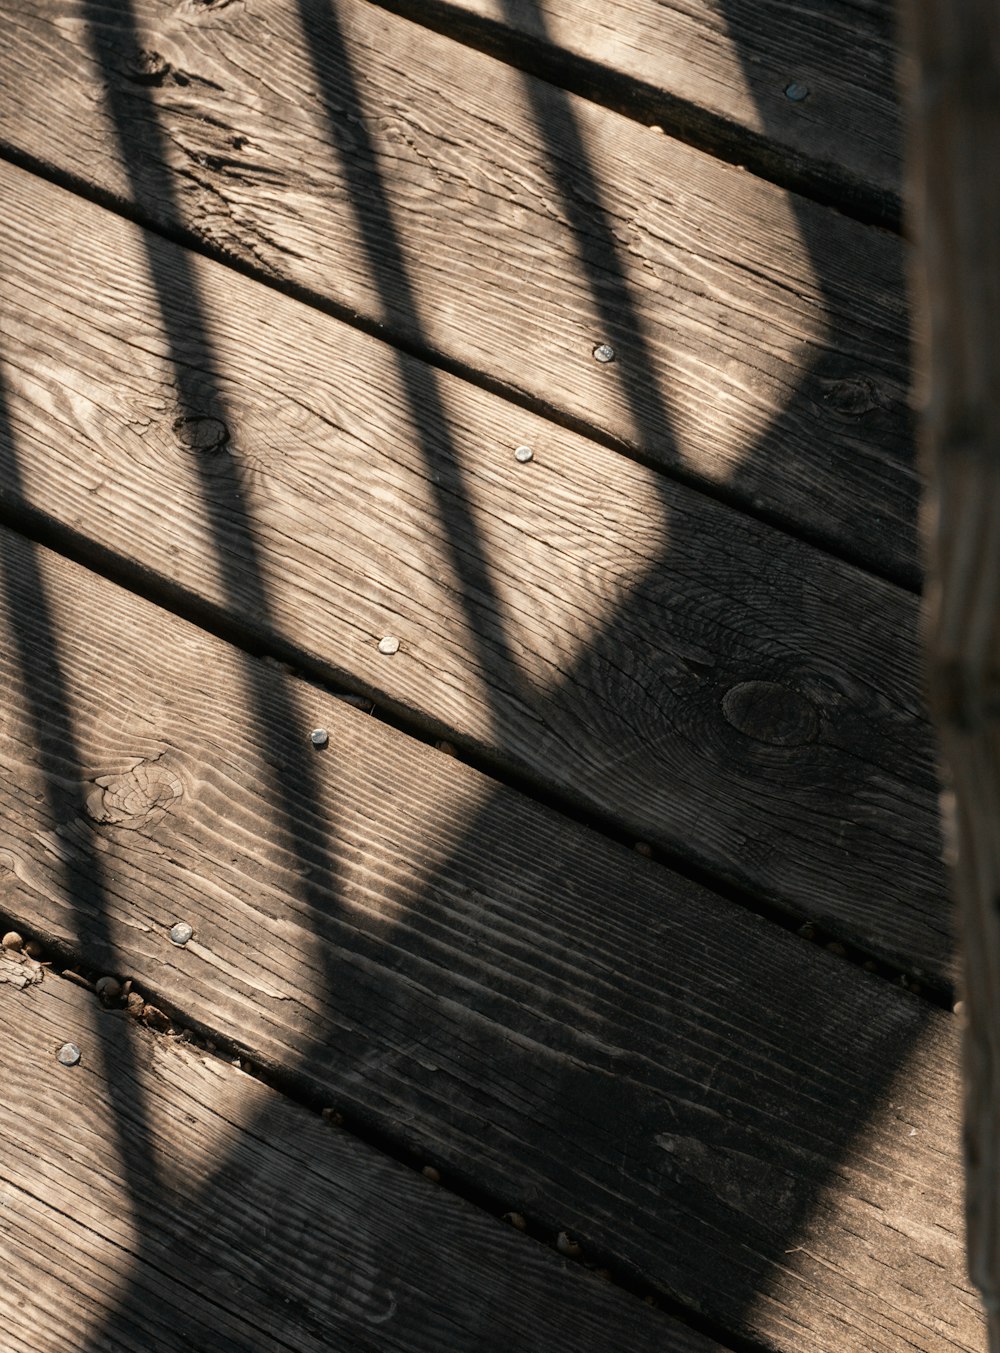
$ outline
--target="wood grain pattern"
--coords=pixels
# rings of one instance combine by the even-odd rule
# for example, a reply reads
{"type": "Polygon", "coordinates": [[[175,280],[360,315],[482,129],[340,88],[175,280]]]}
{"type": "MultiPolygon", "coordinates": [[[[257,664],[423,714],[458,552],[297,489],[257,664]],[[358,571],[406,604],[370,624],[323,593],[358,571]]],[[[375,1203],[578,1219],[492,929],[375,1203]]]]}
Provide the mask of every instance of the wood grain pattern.
{"type": "Polygon", "coordinates": [[[532,402],[913,586],[920,576],[914,523],[920,484],[912,460],[906,313],[900,240],[813,204],[360,0],[277,0],[265,6],[178,4],[171,0],[74,5],[35,0],[0,15],[1,143],[122,200],[159,226],[186,230],[240,262],[532,402]],[[601,341],[614,345],[617,361],[599,367],[591,353],[601,341]]]}
{"type": "Polygon", "coordinates": [[[442,376],[379,342],[174,247],[17,170],[2,168],[0,184],[12,208],[0,224],[11,430],[6,436],[0,502],[82,534],[241,624],[262,642],[285,645],[307,669],[372,693],[383,704],[657,845],[909,968],[947,978],[953,958],[937,834],[936,771],[923,707],[913,598],[456,379],[442,376]],[[393,658],[377,652],[384,634],[402,641],[393,658]],[[526,466],[513,453],[523,441],[536,451],[526,466]]]}
{"type": "Polygon", "coordinates": [[[883,0],[809,0],[792,6],[773,0],[616,0],[612,6],[597,0],[377,0],[389,8],[507,55],[556,83],[564,82],[673,130],[787,185],[790,181],[874,219],[898,222],[900,209],[901,125],[897,96],[893,6],[883,0]]]}
{"type": "Polygon", "coordinates": [[[384,1353],[603,1351],[621,1341],[646,1353],[722,1353],[721,1347],[611,1287],[285,1100],[225,1061],[151,1033],[121,1013],[106,1013],[81,989],[52,978],[25,997],[0,983],[5,1090],[0,1111],[0,1240],[6,1296],[0,1322],[5,1353],[237,1353],[320,1353],[331,1348],[384,1353]],[[69,1039],[83,1052],[77,1067],[60,1066],[54,1051],[69,1039]]]}
{"type": "Polygon", "coordinates": [[[980,1315],[962,1276],[956,1180],[954,1030],[951,1018],[492,783],[483,776],[8,532],[2,532],[0,659],[0,884],[4,912],[24,931],[83,953],[92,967],[134,977],[138,989],[359,1121],[550,1230],[577,1234],[586,1255],[609,1255],[691,1307],[777,1351],[976,1350],[980,1315]],[[195,937],[180,949],[166,935],[178,918],[192,925],[195,937]],[[315,725],[329,730],[329,746],[318,753],[308,736],[315,725]]]}
{"type": "Polygon", "coordinates": [[[950,789],[946,803],[961,931],[968,1024],[964,1041],[966,1194],[970,1268],[989,1312],[991,1353],[1000,1351],[1000,1054],[997,1036],[1000,1013],[1000,856],[996,824],[1000,810],[1000,599],[1000,391],[996,380],[1000,357],[1000,183],[983,169],[1000,150],[998,80],[1000,76],[1000,16],[995,7],[975,0],[955,6],[933,2],[903,5],[914,71],[910,93],[912,226],[918,242],[915,277],[922,304],[921,351],[924,416],[923,437],[930,484],[924,519],[930,578],[926,608],[929,674],[950,789]]]}

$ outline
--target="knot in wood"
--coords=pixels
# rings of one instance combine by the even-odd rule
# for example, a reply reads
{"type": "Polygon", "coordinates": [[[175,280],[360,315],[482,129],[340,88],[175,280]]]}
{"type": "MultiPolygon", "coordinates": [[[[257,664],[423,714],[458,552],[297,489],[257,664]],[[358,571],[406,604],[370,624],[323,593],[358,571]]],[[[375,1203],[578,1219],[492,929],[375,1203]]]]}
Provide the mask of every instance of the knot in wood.
{"type": "Polygon", "coordinates": [[[727,721],[740,733],[757,741],[776,746],[797,746],[813,742],[819,729],[819,715],[812,703],[797,691],[775,682],[749,680],[727,690],[722,701],[722,711],[727,721]]]}
{"type": "Polygon", "coordinates": [[[174,420],[173,428],[179,442],[186,449],[198,455],[209,455],[223,451],[229,442],[229,433],[226,424],[219,419],[211,416],[191,416],[181,415],[174,420]]]}
{"type": "Polygon", "coordinates": [[[182,795],[182,786],[175,776],[158,762],[144,762],[122,773],[98,777],[93,780],[85,801],[87,815],[96,823],[134,830],[145,828],[153,820],[159,820],[168,807],[182,795]]]}
{"type": "Polygon", "coordinates": [[[162,85],[170,73],[172,65],[160,54],[151,50],[139,48],[128,53],[124,62],[124,73],[131,82],[146,85],[162,85]]]}
{"type": "Polygon", "coordinates": [[[838,412],[848,417],[861,417],[876,410],[886,408],[888,401],[878,384],[869,376],[858,376],[850,378],[822,382],[825,389],[824,400],[838,412]]]}

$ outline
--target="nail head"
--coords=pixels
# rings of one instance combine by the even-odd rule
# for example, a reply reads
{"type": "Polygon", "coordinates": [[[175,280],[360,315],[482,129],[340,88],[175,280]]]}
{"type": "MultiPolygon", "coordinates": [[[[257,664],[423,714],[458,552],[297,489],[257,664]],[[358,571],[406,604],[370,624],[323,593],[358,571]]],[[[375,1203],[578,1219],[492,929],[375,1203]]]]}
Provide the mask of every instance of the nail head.
{"type": "Polygon", "coordinates": [[[810,92],[809,87],[802,83],[793,81],[788,84],[785,88],[785,95],[788,100],[792,102],[801,102],[808,98],[810,92]]]}
{"type": "Polygon", "coordinates": [[[79,1047],[73,1043],[67,1042],[58,1050],[57,1059],[62,1065],[71,1066],[78,1064],[81,1058],[81,1053],[79,1047]]]}
{"type": "Polygon", "coordinates": [[[316,728],[311,732],[310,737],[311,742],[315,747],[320,748],[326,746],[329,740],[329,736],[327,730],[323,728],[316,728]]]}
{"type": "Polygon", "coordinates": [[[517,461],[521,463],[527,463],[533,460],[533,451],[529,446],[523,445],[516,448],[514,454],[517,461]]]}
{"type": "Polygon", "coordinates": [[[178,922],[171,929],[169,933],[169,937],[172,943],[178,946],[184,946],[189,942],[193,935],[193,929],[191,925],[185,922],[178,922]]]}
{"type": "Polygon", "coordinates": [[[384,655],[391,656],[398,652],[400,645],[400,640],[394,636],[385,636],[378,642],[378,652],[384,655]]]}
{"type": "Polygon", "coordinates": [[[593,355],[596,361],[603,364],[611,363],[615,360],[615,351],[612,346],[606,343],[603,343],[596,346],[593,350],[593,355]]]}

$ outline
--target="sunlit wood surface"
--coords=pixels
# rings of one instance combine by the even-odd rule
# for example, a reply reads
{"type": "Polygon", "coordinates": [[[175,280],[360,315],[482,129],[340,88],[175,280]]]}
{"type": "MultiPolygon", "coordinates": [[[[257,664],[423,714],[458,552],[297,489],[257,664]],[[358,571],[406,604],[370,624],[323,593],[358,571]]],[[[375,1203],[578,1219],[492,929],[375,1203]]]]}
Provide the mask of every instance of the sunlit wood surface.
{"type": "Polygon", "coordinates": [[[956,1082],[955,956],[918,634],[920,570],[893,48],[888,6],[637,0],[172,0],[21,0],[0,12],[0,904],[11,942],[0,967],[6,1098],[0,1117],[0,1252],[8,1277],[5,1350],[532,1350],[816,1353],[981,1350],[982,1322],[964,1271],[956,1082]]]}

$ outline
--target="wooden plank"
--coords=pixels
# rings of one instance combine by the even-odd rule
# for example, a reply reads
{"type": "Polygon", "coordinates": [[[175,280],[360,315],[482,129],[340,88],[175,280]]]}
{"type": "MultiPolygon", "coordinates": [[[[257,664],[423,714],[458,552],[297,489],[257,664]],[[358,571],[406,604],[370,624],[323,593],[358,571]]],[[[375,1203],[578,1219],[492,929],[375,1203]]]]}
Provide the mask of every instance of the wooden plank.
{"type": "Polygon", "coordinates": [[[460,1183],[532,1218],[540,1228],[577,1235],[587,1257],[612,1259],[728,1329],[782,1352],[978,1349],[980,1317],[963,1275],[957,1179],[953,1018],[537,806],[470,769],[7,532],[1,532],[3,623],[0,633],[0,879],[4,910],[23,930],[82,953],[93,968],[133,977],[142,994],[238,1049],[460,1183]],[[180,918],[194,927],[187,946],[171,945],[167,929],[180,918]],[[314,725],[330,732],[325,751],[310,745],[314,725]]]}
{"type": "Polygon", "coordinates": [[[159,226],[187,231],[251,268],[382,329],[396,339],[583,427],[912,586],[920,577],[914,525],[919,485],[912,456],[903,256],[899,239],[804,200],[360,0],[277,0],[265,6],[178,5],[170,0],[72,6],[34,0],[0,16],[1,80],[10,93],[0,110],[0,143],[127,203],[159,226]],[[601,367],[591,355],[600,343],[612,344],[618,360],[601,367]]]}
{"type": "Polygon", "coordinates": [[[898,100],[893,6],[885,0],[804,0],[793,7],[776,0],[617,0],[611,7],[596,0],[376,0],[395,11],[506,55],[538,74],[659,124],[758,172],[872,219],[898,226],[901,188],[901,124],[898,100]]]}
{"type": "Polygon", "coordinates": [[[11,207],[0,225],[12,423],[0,501],[94,540],[246,628],[263,643],[284,645],[306,669],[375,694],[378,701],[658,846],[892,961],[945,980],[951,972],[951,940],[937,830],[937,785],[930,729],[924,718],[914,598],[576,436],[177,248],[10,166],[0,169],[0,189],[11,207]],[[400,638],[400,652],[386,658],[376,646],[386,634],[400,638]],[[535,448],[531,464],[514,459],[520,442],[535,448]]]}
{"type": "Polygon", "coordinates": [[[96,1353],[114,1348],[117,1353],[236,1353],[376,1348],[382,1353],[437,1353],[441,1350],[605,1350],[619,1341],[649,1353],[721,1353],[720,1346],[609,1285],[299,1108],[220,1058],[153,1034],[122,1013],[105,1013],[85,991],[54,979],[23,994],[4,984],[0,957],[0,1028],[3,1032],[5,1092],[0,1110],[0,1241],[7,1297],[0,1317],[5,1353],[96,1353]],[[82,1051],[73,1068],[60,1065],[54,1053],[69,1040],[82,1051]]]}

